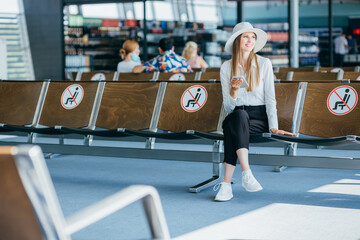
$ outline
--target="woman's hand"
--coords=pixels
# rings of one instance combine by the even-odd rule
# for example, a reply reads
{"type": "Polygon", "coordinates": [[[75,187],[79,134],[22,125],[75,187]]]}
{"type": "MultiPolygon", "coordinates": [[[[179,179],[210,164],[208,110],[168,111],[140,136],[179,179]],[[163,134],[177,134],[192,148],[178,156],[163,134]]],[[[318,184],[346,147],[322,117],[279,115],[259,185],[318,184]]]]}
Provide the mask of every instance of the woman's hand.
{"type": "Polygon", "coordinates": [[[282,130],[280,130],[272,128],[271,131],[272,133],[280,135],[284,135],[295,136],[297,135],[294,133],[289,132],[282,130]]]}
{"type": "Polygon", "coordinates": [[[236,94],[240,87],[243,82],[243,79],[242,78],[238,78],[238,79],[231,80],[230,83],[230,93],[231,97],[235,99],[236,98],[236,94]]]}

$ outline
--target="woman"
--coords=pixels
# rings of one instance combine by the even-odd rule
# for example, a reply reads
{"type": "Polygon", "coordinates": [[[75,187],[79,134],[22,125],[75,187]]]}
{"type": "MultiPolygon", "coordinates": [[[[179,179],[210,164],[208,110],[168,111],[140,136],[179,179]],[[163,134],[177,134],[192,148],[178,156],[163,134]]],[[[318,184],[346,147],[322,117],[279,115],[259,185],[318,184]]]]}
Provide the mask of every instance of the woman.
{"type": "Polygon", "coordinates": [[[123,47],[120,51],[120,54],[123,60],[124,61],[119,62],[117,68],[117,72],[124,73],[132,72],[133,68],[138,65],[141,65],[140,57],[139,56],[140,52],[139,45],[135,40],[126,40],[123,45],[123,47]]]}
{"type": "Polygon", "coordinates": [[[208,68],[208,65],[202,57],[197,55],[198,46],[195,42],[191,41],[187,42],[184,48],[182,55],[189,63],[192,69],[193,68],[208,68]]]}
{"type": "Polygon", "coordinates": [[[293,136],[296,135],[279,129],[278,125],[276,104],[272,65],[269,59],[254,54],[263,48],[267,40],[267,36],[265,32],[259,29],[255,28],[249,23],[245,22],[241,22],[234,27],[232,36],[227,41],[225,47],[225,51],[232,55],[232,59],[223,63],[220,70],[224,108],[228,112],[228,116],[223,120],[224,145],[224,166],[225,170],[224,179],[220,185],[220,189],[215,198],[216,201],[228,201],[233,197],[231,185],[231,181],[235,168],[238,157],[242,171],[242,185],[248,192],[254,192],[262,190],[262,186],[258,182],[253,175],[250,168],[248,159],[249,139],[251,134],[260,134],[264,132],[271,132],[277,134],[285,134],[293,136]],[[248,84],[248,88],[239,88],[245,80],[248,84]]]}

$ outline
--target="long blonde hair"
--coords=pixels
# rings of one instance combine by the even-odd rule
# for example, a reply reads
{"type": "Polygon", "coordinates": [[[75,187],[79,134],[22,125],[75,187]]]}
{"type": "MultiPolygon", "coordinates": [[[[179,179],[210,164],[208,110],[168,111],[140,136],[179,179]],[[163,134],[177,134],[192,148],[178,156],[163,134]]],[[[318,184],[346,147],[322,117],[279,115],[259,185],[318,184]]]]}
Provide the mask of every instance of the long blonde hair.
{"type": "Polygon", "coordinates": [[[126,40],[123,44],[122,49],[120,49],[120,54],[123,60],[129,53],[130,53],[134,51],[139,45],[135,40],[126,40]]]}
{"type": "Polygon", "coordinates": [[[190,42],[187,42],[182,53],[182,56],[186,59],[188,60],[189,59],[193,57],[197,56],[198,45],[194,42],[192,41],[188,41],[190,42]]]}
{"type": "MultiPolygon", "coordinates": [[[[256,85],[257,87],[260,83],[260,72],[256,53],[255,55],[254,48],[250,53],[249,57],[247,61],[246,80],[248,82],[249,86],[247,89],[248,92],[252,92],[254,89],[254,79],[256,79],[256,85]],[[257,76],[254,76],[252,65],[253,59],[255,62],[256,67],[255,71],[256,73],[255,75],[257,76]]],[[[238,67],[240,59],[240,46],[241,38],[242,34],[236,38],[233,43],[232,52],[231,70],[230,81],[233,76],[238,76],[238,67]]]]}

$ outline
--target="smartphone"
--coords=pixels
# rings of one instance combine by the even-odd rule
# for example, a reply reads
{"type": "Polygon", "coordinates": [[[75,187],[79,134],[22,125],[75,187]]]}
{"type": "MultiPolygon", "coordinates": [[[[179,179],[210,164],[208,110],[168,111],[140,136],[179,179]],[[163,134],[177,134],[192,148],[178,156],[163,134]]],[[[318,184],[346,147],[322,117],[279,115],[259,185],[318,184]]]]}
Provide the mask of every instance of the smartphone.
{"type": "Polygon", "coordinates": [[[245,77],[241,76],[234,76],[233,75],[232,80],[235,80],[241,78],[243,81],[240,87],[241,88],[248,88],[249,86],[247,82],[246,81],[245,77]]]}

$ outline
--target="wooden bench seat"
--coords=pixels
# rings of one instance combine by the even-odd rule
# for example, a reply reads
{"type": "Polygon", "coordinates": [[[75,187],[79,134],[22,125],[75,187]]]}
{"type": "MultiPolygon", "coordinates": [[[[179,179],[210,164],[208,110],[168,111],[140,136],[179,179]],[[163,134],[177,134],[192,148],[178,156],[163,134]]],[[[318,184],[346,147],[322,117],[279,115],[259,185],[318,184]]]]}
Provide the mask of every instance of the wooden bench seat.
{"type": "Polygon", "coordinates": [[[300,121],[299,133],[306,136],[312,136],[310,137],[302,137],[298,138],[294,137],[279,136],[275,136],[276,139],[313,145],[320,145],[327,146],[348,144],[352,142],[356,142],[356,136],[360,135],[359,121],[360,117],[360,110],[358,102],[358,98],[360,91],[360,83],[348,83],[344,84],[340,83],[329,83],[325,84],[321,83],[307,83],[306,92],[302,108],[302,112],[299,113],[300,121]]]}
{"type": "MultiPolygon", "coordinates": [[[[81,128],[85,127],[92,128],[94,124],[91,124],[91,115],[94,105],[99,82],[92,82],[84,82],[78,83],[72,82],[52,82],[47,85],[44,91],[43,100],[41,104],[38,104],[36,109],[34,112],[36,116],[31,126],[26,126],[15,124],[4,124],[3,128],[14,131],[26,132],[30,134],[34,133],[47,134],[61,134],[64,132],[57,126],[64,126],[68,127],[81,128]]],[[[33,96],[33,93],[29,92],[28,95],[33,96]]],[[[34,142],[34,138],[28,141],[34,142]]]]}
{"type": "Polygon", "coordinates": [[[33,124],[36,119],[36,110],[38,105],[41,101],[40,97],[41,91],[45,86],[43,81],[37,81],[33,82],[25,81],[26,82],[18,81],[2,81],[0,84],[0,123],[4,123],[14,125],[21,125],[19,126],[29,125],[33,124]]]}

